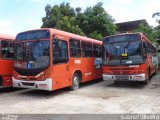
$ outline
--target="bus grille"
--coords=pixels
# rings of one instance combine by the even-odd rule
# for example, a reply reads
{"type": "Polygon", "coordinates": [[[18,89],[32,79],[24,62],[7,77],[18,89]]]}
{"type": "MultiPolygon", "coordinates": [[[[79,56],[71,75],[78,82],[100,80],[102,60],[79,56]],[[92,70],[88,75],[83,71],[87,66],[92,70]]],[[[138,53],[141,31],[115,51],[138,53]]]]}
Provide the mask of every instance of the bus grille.
{"type": "Polygon", "coordinates": [[[14,68],[16,72],[20,74],[20,75],[27,76],[34,76],[45,70],[47,67],[43,68],[35,69],[26,69],[18,68],[14,68]]]}
{"type": "Polygon", "coordinates": [[[111,69],[108,69],[112,71],[114,75],[126,75],[130,74],[130,72],[134,69],[132,68],[109,68],[111,69]]]}
{"type": "Polygon", "coordinates": [[[130,72],[131,71],[112,71],[114,75],[128,75],[130,72]]]}
{"type": "Polygon", "coordinates": [[[110,70],[133,70],[133,68],[110,68],[110,70]]]}
{"type": "Polygon", "coordinates": [[[36,84],[34,83],[29,83],[23,82],[21,83],[25,86],[34,86],[36,84]]]}
{"type": "Polygon", "coordinates": [[[37,72],[33,71],[35,72],[31,71],[33,72],[26,70],[16,70],[20,75],[27,76],[34,76],[38,74],[39,73],[41,72],[37,72]]]}

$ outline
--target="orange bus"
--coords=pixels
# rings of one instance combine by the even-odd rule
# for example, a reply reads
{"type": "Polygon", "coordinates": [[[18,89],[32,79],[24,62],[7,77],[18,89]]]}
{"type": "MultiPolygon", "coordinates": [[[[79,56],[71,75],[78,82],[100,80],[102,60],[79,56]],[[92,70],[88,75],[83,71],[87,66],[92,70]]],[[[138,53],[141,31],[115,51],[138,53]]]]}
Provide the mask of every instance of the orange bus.
{"type": "Polygon", "coordinates": [[[14,48],[13,44],[14,46],[14,41],[15,37],[13,36],[6,35],[2,34],[0,34],[0,87],[5,87],[12,86],[12,80],[13,64],[14,50],[13,46],[14,48]]]}
{"type": "Polygon", "coordinates": [[[79,84],[88,81],[100,78],[102,77],[102,69],[101,50],[102,42],[97,40],[81,36],[66,32],[55,29],[47,28],[41,28],[43,29],[32,30],[20,33],[16,37],[16,41],[14,67],[14,71],[12,80],[14,87],[27,88],[39,89],[51,91],[54,90],[70,86],[74,90],[79,88],[79,84]]]}
{"type": "Polygon", "coordinates": [[[105,37],[103,41],[102,56],[102,63],[103,75],[103,80],[112,80],[116,82],[121,81],[143,81],[146,85],[149,81],[150,76],[157,71],[158,67],[158,59],[156,50],[156,46],[144,35],[141,33],[123,33],[125,34],[121,34],[105,37]]]}

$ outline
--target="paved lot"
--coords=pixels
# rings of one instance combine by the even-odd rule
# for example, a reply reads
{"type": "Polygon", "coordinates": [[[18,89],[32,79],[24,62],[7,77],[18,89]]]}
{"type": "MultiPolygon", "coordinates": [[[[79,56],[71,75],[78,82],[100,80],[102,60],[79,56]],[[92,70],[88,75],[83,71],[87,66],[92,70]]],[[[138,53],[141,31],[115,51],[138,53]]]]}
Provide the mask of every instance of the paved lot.
{"type": "Polygon", "coordinates": [[[120,113],[118,114],[125,113],[160,113],[160,75],[156,75],[152,77],[150,84],[146,85],[136,82],[123,82],[119,84],[115,84],[111,81],[96,81],[87,83],[82,85],[80,89],[75,91],[71,91],[68,89],[64,89],[52,92],[32,90],[26,89],[21,89],[5,88],[0,90],[0,114],[6,113],[11,114],[30,114],[63,113],[93,113],[97,114],[104,113],[120,113]]]}

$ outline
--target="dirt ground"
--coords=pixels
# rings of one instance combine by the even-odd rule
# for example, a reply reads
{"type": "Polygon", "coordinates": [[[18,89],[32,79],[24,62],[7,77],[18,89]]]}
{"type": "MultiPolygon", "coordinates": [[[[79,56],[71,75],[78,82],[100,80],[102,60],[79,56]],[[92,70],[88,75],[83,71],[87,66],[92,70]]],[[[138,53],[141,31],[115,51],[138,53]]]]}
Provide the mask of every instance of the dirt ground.
{"type": "Polygon", "coordinates": [[[80,89],[75,91],[71,91],[67,88],[51,92],[46,91],[32,90],[28,89],[24,89],[6,88],[0,89],[0,113],[3,114],[47,114],[81,114],[85,113],[94,114],[113,114],[111,113],[121,114],[126,113],[124,114],[132,113],[136,114],[145,113],[160,113],[160,74],[154,75],[151,79],[150,83],[147,85],[137,82],[122,82],[118,84],[114,84],[113,81],[101,81],[103,80],[94,81],[81,85],[80,89]]]}

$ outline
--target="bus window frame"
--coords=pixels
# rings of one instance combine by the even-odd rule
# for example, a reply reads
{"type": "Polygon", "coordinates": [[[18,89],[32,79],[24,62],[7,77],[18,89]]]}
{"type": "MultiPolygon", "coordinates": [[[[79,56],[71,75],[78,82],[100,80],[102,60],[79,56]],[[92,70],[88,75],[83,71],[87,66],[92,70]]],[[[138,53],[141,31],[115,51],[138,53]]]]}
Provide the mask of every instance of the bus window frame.
{"type": "Polygon", "coordinates": [[[92,46],[92,50],[93,54],[92,52],[92,57],[97,58],[98,57],[102,57],[102,46],[98,45],[100,44],[93,43],[92,46]],[[98,52],[98,50],[94,50],[94,46],[97,46],[95,47],[100,49],[100,54],[99,52],[100,55],[99,56],[95,56],[94,52],[98,52]]]}
{"type": "MultiPolygon", "coordinates": [[[[4,60],[14,60],[14,41],[7,39],[1,39],[0,42],[0,58],[4,60]],[[13,47],[12,45],[13,49],[13,54],[12,58],[4,58],[2,54],[2,43],[3,41],[8,42],[7,45],[10,44],[8,43],[12,43],[13,47]]],[[[8,47],[9,46],[7,46],[7,47],[8,47]]]]}
{"type": "Polygon", "coordinates": [[[66,64],[70,61],[69,60],[70,57],[68,49],[69,49],[69,45],[67,40],[61,39],[57,37],[53,37],[52,42],[52,65],[66,64]],[[66,42],[67,48],[66,47],[67,51],[67,60],[65,62],[55,63],[53,61],[54,58],[53,53],[53,45],[57,44],[55,40],[59,40],[65,42],[66,42]]]}
{"type": "Polygon", "coordinates": [[[81,42],[83,41],[73,38],[69,38],[69,44],[68,42],[69,46],[68,49],[69,47],[69,55],[70,53],[69,57],[72,58],[82,58],[82,47],[81,42]],[[79,43],[79,48],[78,48],[75,50],[79,50],[81,51],[77,53],[79,54],[80,52],[80,55],[76,56],[71,56],[71,48],[75,49],[75,48],[76,47],[71,47],[70,42],[72,40],[80,42],[79,43]]]}
{"type": "Polygon", "coordinates": [[[147,49],[146,41],[143,39],[141,41],[141,50],[143,58],[146,59],[148,54],[147,49]]]}
{"type": "Polygon", "coordinates": [[[93,43],[91,42],[85,41],[81,41],[81,45],[82,53],[82,58],[92,58],[93,56],[93,43]],[[87,53],[82,50],[88,51],[86,52],[91,51],[91,56],[85,56],[85,53],[87,53]],[[91,50],[88,49],[88,44],[92,45],[91,46],[91,50]],[[87,50],[86,47],[84,50],[83,47],[83,43],[85,43],[85,48],[87,45],[87,50]]]}

